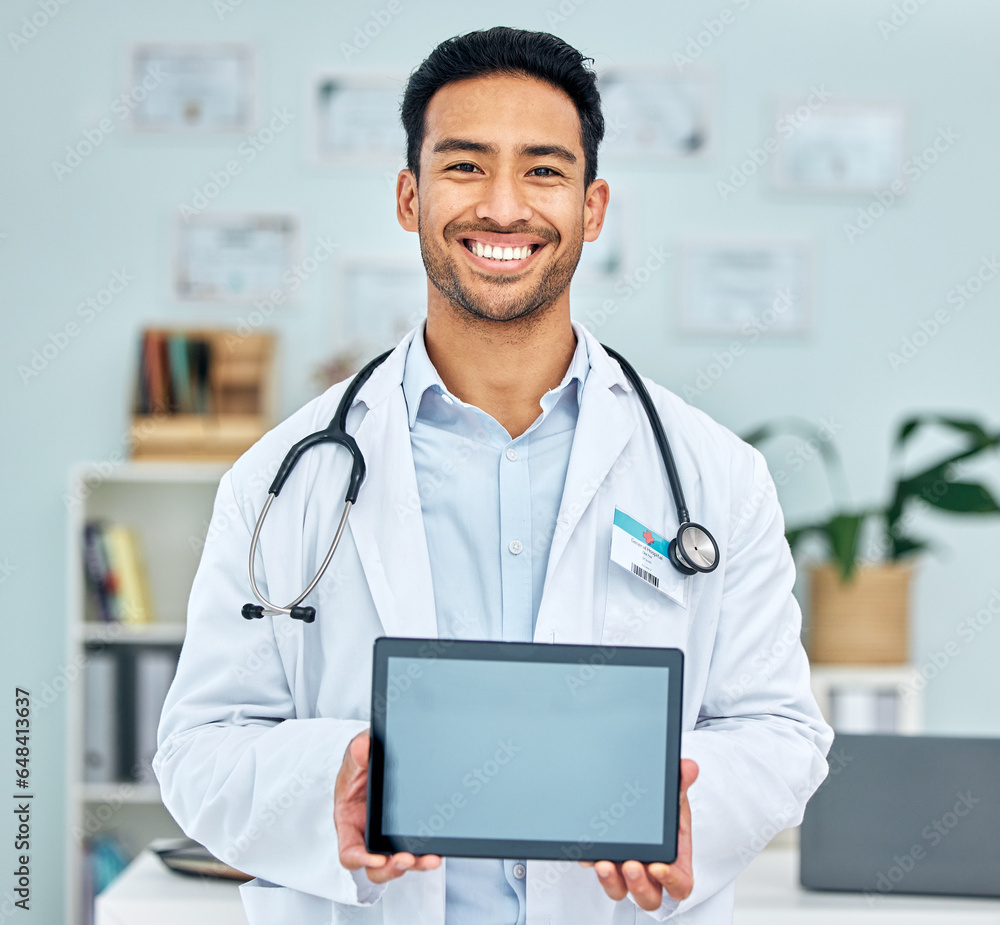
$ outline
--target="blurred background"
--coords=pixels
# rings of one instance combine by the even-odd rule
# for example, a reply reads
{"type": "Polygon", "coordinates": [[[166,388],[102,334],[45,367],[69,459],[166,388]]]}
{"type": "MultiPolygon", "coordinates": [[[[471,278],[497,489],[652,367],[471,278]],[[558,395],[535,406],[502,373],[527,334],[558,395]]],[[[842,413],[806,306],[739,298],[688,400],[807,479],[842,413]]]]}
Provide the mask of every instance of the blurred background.
{"type": "MultiPolygon", "coordinates": [[[[795,418],[797,430],[761,440],[790,526],[889,503],[900,471],[922,472],[969,449],[978,451],[933,476],[906,506],[906,531],[935,548],[915,556],[902,644],[883,658],[834,653],[824,703],[832,710],[840,693],[844,729],[999,735],[1000,525],[982,491],[948,488],[955,480],[997,492],[1000,223],[995,178],[1000,114],[996,61],[1000,8],[989,0],[653,2],[649,0],[510,0],[501,7],[422,0],[268,3],[256,0],[177,0],[169,4],[8,0],[2,9],[0,259],[4,528],[0,549],[4,683],[31,692],[30,761],[34,921],[61,922],[85,872],[75,852],[92,835],[121,828],[125,856],[168,828],[152,780],[136,767],[183,631],[183,605],[227,452],[305,402],[418,321],[426,290],[416,240],[395,222],[394,186],[404,156],[396,108],[406,75],[445,37],[498,24],[554,32],[592,58],[602,79],[608,130],[598,173],[610,183],[612,207],[602,239],[587,246],[572,291],[573,315],[641,370],[741,435],[795,418]],[[109,600],[99,564],[83,563],[118,522],[133,531],[117,552],[140,570],[133,606],[109,600]],[[139,716],[129,732],[95,728],[87,707],[131,691],[139,716]],[[891,448],[904,419],[938,415],[963,425],[922,424],[895,458],[891,448]],[[87,753],[93,737],[128,740],[129,756],[87,753]],[[874,660],[886,670],[865,680],[853,665],[874,660]],[[823,464],[832,447],[842,460],[842,476],[823,464]]],[[[811,618],[807,561],[827,557],[814,537],[800,546],[802,606],[811,618]]],[[[880,546],[877,518],[859,528],[858,560],[875,558],[880,546]]],[[[17,743],[9,734],[0,747],[4,769],[16,768],[17,743]]],[[[18,855],[5,833],[0,854],[6,871],[18,855]]]]}

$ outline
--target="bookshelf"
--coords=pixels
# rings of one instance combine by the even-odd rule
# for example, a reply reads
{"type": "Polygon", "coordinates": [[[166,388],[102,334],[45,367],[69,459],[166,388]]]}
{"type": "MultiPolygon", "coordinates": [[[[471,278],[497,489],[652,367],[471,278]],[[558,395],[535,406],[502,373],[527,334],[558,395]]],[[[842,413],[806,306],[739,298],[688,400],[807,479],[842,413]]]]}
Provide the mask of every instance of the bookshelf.
{"type": "Polygon", "coordinates": [[[112,780],[85,780],[87,669],[110,652],[116,665],[136,665],[141,653],[160,652],[178,653],[184,636],[187,599],[209,522],[218,483],[229,463],[132,461],[114,465],[106,463],[82,463],[71,469],[66,503],[68,511],[68,600],[67,665],[79,668],[64,692],[67,699],[67,758],[66,925],[84,925],[88,920],[84,838],[113,833],[122,841],[128,855],[134,856],[154,838],[183,835],[162,804],[157,783],[114,775],[112,780]],[[84,564],[84,526],[95,518],[123,524],[133,530],[143,554],[155,621],[135,625],[102,621],[96,600],[87,586],[84,564]]]}

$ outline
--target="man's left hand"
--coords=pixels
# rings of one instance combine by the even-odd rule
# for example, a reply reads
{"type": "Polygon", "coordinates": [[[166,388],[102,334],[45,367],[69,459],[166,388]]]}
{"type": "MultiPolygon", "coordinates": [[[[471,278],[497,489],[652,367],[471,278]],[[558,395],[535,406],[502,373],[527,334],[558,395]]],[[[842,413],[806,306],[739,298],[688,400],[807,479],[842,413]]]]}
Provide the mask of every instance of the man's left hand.
{"type": "Polygon", "coordinates": [[[680,765],[681,779],[679,809],[678,851],[675,861],[669,865],[661,862],[646,864],[631,860],[620,863],[608,861],[580,862],[585,868],[593,866],[607,894],[614,900],[621,900],[631,893],[637,905],[646,912],[660,908],[664,888],[671,898],[679,901],[688,898],[694,884],[692,864],[691,815],[687,791],[698,775],[698,765],[691,759],[682,759],[680,765]]]}

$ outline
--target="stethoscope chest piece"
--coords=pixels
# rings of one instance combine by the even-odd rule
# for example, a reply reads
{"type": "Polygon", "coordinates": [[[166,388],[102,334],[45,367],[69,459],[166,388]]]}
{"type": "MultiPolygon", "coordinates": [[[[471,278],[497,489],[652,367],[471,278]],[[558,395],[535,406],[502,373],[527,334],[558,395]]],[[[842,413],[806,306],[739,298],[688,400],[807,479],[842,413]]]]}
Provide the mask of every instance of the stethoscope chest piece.
{"type": "Polygon", "coordinates": [[[719,556],[718,547],[713,537],[703,526],[688,521],[680,526],[677,536],[668,546],[668,556],[673,565],[684,574],[689,575],[699,572],[706,573],[713,571],[718,566],[719,556]]]}

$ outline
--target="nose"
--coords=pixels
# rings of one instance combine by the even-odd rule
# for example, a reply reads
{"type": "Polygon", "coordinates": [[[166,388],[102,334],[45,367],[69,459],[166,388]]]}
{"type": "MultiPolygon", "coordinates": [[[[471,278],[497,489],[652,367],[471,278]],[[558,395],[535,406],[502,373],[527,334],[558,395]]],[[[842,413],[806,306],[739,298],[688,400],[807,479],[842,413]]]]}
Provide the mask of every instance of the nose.
{"type": "Polygon", "coordinates": [[[500,171],[491,176],[482,187],[483,195],[475,210],[478,218],[492,221],[503,227],[520,221],[527,221],[532,215],[532,208],[528,202],[522,184],[518,183],[518,178],[508,171],[500,171]]]}

